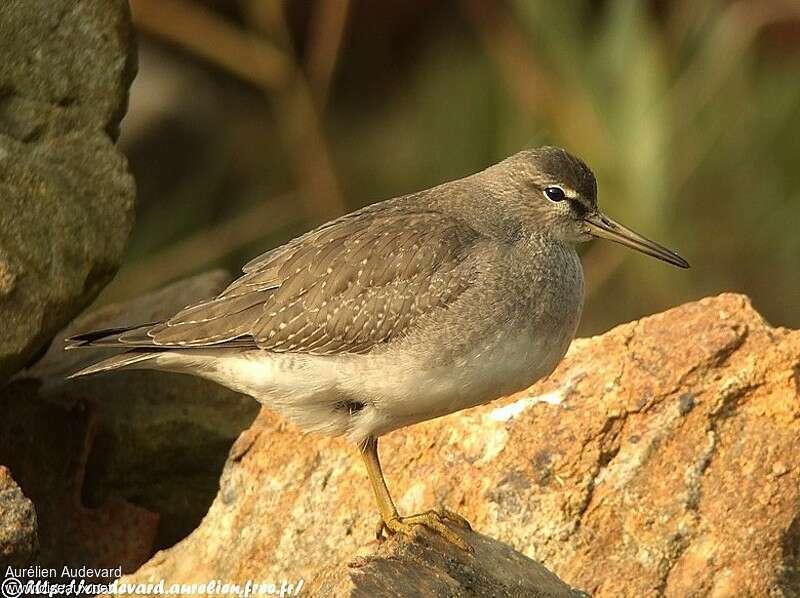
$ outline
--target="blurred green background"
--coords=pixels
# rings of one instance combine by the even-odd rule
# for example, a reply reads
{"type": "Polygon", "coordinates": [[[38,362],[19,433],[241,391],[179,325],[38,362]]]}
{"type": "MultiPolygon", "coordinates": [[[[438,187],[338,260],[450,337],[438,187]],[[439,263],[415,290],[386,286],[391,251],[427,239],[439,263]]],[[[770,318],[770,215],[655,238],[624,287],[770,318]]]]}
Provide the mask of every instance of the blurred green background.
{"type": "Polygon", "coordinates": [[[771,323],[800,328],[800,4],[797,0],[570,0],[450,1],[434,0],[131,0],[140,39],[140,67],[120,141],[138,181],[138,215],[125,266],[99,301],[116,301],[218,265],[235,272],[245,260],[343,212],[478,171],[526,146],[557,144],[584,158],[598,175],[601,207],[625,224],[679,251],[694,267],[686,273],[607,242],[596,241],[583,248],[588,298],[580,333],[585,336],[692,299],[729,290],[746,293],[771,323]]]}

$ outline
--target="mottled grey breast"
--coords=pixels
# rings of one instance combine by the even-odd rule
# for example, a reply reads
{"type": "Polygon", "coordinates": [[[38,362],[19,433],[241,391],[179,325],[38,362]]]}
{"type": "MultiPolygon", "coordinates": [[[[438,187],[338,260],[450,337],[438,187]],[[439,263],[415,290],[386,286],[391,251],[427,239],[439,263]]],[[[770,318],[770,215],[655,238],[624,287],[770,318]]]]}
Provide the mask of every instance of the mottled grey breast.
{"type": "Polygon", "coordinates": [[[243,269],[245,273],[215,298],[184,309],[166,322],[128,332],[118,337],[121,345],[174,347],[251,346],[277,352],[299,352],[316,354],[365,353],[407,332],[424,315],[450,304],[469,287],[474,277],[472,267],[463,260],[482,236],[469,226],[449,216],[436,212],[379,204],[337,219],[251,261],[243,269]]]}

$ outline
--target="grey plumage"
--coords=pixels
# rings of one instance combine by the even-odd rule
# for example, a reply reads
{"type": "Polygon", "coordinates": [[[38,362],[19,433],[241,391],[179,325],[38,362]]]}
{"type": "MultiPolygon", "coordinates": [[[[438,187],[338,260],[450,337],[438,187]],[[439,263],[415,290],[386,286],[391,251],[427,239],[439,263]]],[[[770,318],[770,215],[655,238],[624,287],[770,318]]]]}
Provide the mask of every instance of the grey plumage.
{"type": "Polygon", "coordinates": [[[583,275],[573,244],[604,235],[676,264],[687,265],[680,257],[620,226],[597,211],[596,180],[585,163],[557,147],[523,151],[475,175],[413,194],[374,204],[325,224],[246,263],[242,275],[217,296],[181,310],[166,321],[77,335],[67,340],[67,347],[106,346],[128,351],[74,374],[83,375],[127,366],[196,373],[249,394],[282,411],[302,426],[362,438],[469,406],[521,388],[553,369],[563,355],[576,328],[582,305],[583,275]],[[405,405],[416,385],[426,374],[439,388],[417,412],[405,405]],[[350,403],[365,405],[344,418],[336,406],[350,403]],[[296,389],[299,376],[317,376],[302,394],[296,389]],[[475,370],[459,378],[459,369],[469,366],[475,370]]]}
{"type": "Polygon", "coordinates": [[[227,347],[250,347],[276,352],[298,352],[320,355],[365,353],[405,332],[419,318],[436,309],[445,307],[469,285],[472,273],[464,267],[463,257],[481,237],[475,230],[449,216],[420,207],[411,210],[402,202],[372,206],[327,224],[282,247],[260,256],[244,267],[244,274],[216,297],[184,309],[165,322],[72,337],[69,341],[71,348],[88,344],[148,349],[227,347]]]}

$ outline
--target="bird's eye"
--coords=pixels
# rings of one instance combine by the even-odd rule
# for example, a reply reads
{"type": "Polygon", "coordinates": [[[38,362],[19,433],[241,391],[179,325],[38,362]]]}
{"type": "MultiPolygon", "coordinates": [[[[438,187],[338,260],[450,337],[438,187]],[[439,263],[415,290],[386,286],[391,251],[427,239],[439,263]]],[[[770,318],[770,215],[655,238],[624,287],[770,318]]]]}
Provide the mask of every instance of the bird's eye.
{"type": "Polygon", "coordinates": [[[544,193],[549,200],[556,202],[563,201],[566,197],[564,191],[559,187],[551,186],[544,189],[544,193]]]}

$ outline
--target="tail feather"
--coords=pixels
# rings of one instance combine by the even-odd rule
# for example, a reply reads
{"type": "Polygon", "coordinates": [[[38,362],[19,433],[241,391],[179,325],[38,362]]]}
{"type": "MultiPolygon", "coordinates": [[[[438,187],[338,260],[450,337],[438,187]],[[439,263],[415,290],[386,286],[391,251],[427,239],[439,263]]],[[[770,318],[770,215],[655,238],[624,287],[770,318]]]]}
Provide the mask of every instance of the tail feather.
{"type": "Polygon", "coordinates": [[[188,346],[181,342],[164,342],[158,343],[148,334],[159,322],[150,323],[133,326],[103,329],[74,335],[65,339],[65,350],[90,347],[104,347],[124,349],[144,348],[144,349],[165,351],[173,349],[204,349],[210,346],[229,348],[255,348],[255,341],[251,335],[245,335],[232,338],[224,342],[216,341],[211,341],[207,344],[195,343],[188,346]]]}
{"type": "Polygon", "coordinates": [[[92,374],[111,370],[127,368],[148,360],[158,356],[160,352],[142,351],[138,351],[134,350],[113,356],[78,371],[68,376],[67,379],[71,379],[92,374]]]}
{"type": "Polygon", "coordinates": [[[151,323],[141,325],[103,329],[75,335],[65,339],[65,349],[72,349],[90,346],[100,346],[119,347],[127,345],[119,339],[124,334],[136,331],[145,331],[155,325],[155,323],[151,323]]]}

